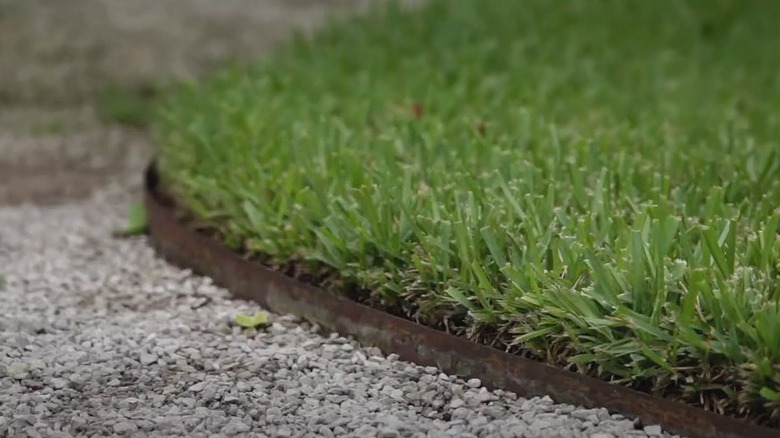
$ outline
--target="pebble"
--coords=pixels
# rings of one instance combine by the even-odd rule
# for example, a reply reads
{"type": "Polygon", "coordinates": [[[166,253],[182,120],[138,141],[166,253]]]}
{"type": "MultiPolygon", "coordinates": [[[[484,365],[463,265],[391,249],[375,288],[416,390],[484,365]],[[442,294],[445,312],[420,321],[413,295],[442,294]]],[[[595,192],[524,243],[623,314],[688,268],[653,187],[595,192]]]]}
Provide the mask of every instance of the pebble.
{"type": "Polygon", "coordinates": [[[479,388],[482,384],[481,380],[477,378],[472,378],[467,381],[467,385],[472,388],[479,388]]]}
{"type": "Polygon", "coordinates": [[[647,435],[652,436],[661,436],[663,432],[661,426],[657,425],[649,425],[644,427],[644,431],[647,435]]]}
{"type": "Polygon", "coordinates": [[[122,421],[113,425],[113,431],[118,434],[123,434],[135,432],[138,428],[136,424],[132,422],[128,421],[122,421]]]}

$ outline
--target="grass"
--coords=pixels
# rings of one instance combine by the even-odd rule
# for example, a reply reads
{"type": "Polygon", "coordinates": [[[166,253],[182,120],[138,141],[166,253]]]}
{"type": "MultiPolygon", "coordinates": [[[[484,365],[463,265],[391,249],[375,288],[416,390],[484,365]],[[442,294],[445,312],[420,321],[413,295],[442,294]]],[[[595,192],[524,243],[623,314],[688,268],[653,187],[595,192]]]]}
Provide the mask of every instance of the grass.
{"type": "Polygon", "coordinates": [[[156,86],[143,84],[126,87],[115,85],[108,86],[101,90],[97,99],[96,108],[100,120],[106,123],[115,123],[131,127],[142,128],[147,127],[153,118],[155,105],[161,93],[160,87],[156,86]]]}
{"type": "Polygon", "coordinates": [[[67,129],[66,125],[63,121],[59,120],[52,120],[50,119],[34,124],[31,129],[31,133],[34,135],[54,135],[62,133],[67,129]]]}
{"type": "Polygon", "coordinates": [[[311,41],[300,38],[248,70],[226,69],[201,84],[186,86],[165,102],[156,126],[163,181],[198,221],[216,231],[228,245],[275,266],[300,266],[330,288],[429,325],[566,368],[767,425],[780,426],[780,124],[780,31],[774,17],[780,16],[780,2],[769,0],[640,1],[493,2],[433,0],[420,10],[408,13],[391,6],[340,26],[332,25],[311,41]]]}

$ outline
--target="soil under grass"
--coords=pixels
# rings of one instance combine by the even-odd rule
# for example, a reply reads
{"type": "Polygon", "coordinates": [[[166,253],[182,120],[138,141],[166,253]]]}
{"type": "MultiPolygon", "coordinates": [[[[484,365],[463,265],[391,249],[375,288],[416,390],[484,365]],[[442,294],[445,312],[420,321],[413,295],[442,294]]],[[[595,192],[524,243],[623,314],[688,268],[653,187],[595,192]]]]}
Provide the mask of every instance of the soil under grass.
{"type": "Polygon", "coordinates": [[[200,223],[218,233],[228,245],[275,266],[294,266],[312,280],[358,299],[428,324],[577,371],[767,425],[780,426],[780,128],[777,111],[780,100],[779,1],[630,1],[496,2],[434,0],[421,10],[407,11],[392,7],[328,28],[312,41],[300,39],[251,69],[223,71],[201,85],[185,87],[167,100],[155,122],[163,181],[200,223]]]}

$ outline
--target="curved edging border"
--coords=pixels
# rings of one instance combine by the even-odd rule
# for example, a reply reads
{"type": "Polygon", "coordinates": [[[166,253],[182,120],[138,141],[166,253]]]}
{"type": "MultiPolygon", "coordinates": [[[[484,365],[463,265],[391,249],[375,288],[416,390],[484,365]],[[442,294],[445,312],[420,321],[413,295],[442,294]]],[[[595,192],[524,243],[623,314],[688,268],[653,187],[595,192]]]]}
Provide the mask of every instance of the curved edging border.
{"type": "Polygon", "coordinates": [[[487,388],[502,388],[526,397],[549,395],[557,402],[594,408],[604,407],[613,412],[640,419],[647,424],[659,424],[669,432],[697,438],[780,438],[780,430],[754,425],[678,402],[667,400],[530,360],[444,333],[357,303],[295,280],[255,262],[248,261],[216,240],[192,230],[178,220],[171,201],[161,196],[159,179],[154,161],[146,170],[144,201],[149,220],[149,232],[153,246],[168,261],[212,278],[215,283],[228,289],[235,297],[254,301],[271,311],[284,314],[292,314],[345,336],[351,336],[361,343],[374,346],[385,352],[398,354],[401,359],[425,366],[435,366],[448,374],[480,379],[487,388]]]}

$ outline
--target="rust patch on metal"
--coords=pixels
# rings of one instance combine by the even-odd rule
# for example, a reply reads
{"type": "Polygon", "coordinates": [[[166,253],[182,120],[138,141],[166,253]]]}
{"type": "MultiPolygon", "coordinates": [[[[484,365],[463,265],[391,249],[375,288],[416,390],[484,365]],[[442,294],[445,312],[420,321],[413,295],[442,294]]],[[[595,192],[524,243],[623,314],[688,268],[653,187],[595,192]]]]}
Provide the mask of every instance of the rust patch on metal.
{"type": "Polygon", "coordinates": [[[755,425],[678,402],[651,396],[644,393],[530,360],[444,333],[357,303],[287,277],[260,264],[245,259],[216,240],[188,228],[177,219],[171,201],[159,195],[159,181],[153,162],[146,172],[145,203],[149,217],[149,230],[153,245],[161,256],[173,263],[210,277],[238,298],[252,300],[273,312],[295,315],[345,336],[350,336],[365,345],[374,346],[385,352],[398,354],[401,359],[425,366],[434,366],[449,374],[470,378],[479,378],[487,388],[509,390],[525,397],[549,395],[557,402],[593,408],[604,407],[612,412],[639,419],[646,424],[659,424],[669,432],[695,438],[780,438],[780,430],[755,425]]]}

